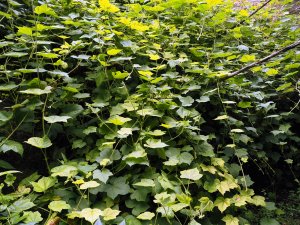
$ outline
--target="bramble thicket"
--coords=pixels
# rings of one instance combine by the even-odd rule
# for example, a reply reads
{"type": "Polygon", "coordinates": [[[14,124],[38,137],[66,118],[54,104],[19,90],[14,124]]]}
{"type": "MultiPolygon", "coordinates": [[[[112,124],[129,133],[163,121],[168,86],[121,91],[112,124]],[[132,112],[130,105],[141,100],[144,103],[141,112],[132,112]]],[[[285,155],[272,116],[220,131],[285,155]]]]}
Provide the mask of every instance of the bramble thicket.
{"type": "Polygon", "coordinates": [[[262,225],[299,224],[299,183],[300,115],[299,111],[300,95],[300,20],[299,13],[293,11],[292,0],[270,1],[253,6],[247,4],[237,5],[231,0],[98,0],[2,0],[0,6],[0,224],[7,225],[22,224],[67,225],[83,224],[106,225],[112,224],[121,225],[219,225],[258,224],[262,225]],[[289,211],[285,208],[288,198],[290,202],[289,211]],[[287,197],[292,192],[294,197],[287,197]]]}

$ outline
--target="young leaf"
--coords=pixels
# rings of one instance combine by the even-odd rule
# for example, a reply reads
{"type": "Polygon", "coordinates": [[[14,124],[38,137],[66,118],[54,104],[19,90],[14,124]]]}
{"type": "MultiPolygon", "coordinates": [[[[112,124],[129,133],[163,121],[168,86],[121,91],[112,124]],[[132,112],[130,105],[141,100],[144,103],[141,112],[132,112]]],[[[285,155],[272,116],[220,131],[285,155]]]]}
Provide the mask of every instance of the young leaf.
{"type": "Polygon", "coordinates": [[[94,181],[87,181],[89,182],[84,182],[84,183],[80,185],[80,189],[84,190],[90,188],[94,188],[100,186],[100,184],[98,182],[94,181]]]}
{"type": "Polygon", "coordinates": [[[163,142],[159,139],[149,139],[145,142],[147,143],[143,145],[150,148],[163,148],[169,146],[163,142]]]}
{"type": "Polygon", "coordinates": [[[230,199],[228,198],[218,197],[214,203],[214,205],[218,207],[219,210],[223,213],[230,205],[230,199]]]}
{"type": "Polygon", "coordinates": [[[102,214],[104,222],[105,221],[111,220],[115,219],[120,212],[119,210],[115,210],[110,208],[106,208],[103,212],[102,214]]]}
{"type": "Polygon", "coordinates": [[[154,213],[150,212],[146,212],[142,213],[138,216],[137,217],[138,219],[145,220],[150,220],[156,215],[154,213]]]}
{"type": "Polygon", "coordinates": [[[117,115],[112,117],[107,121],[110,123],[112,123],[116,125],[122,125],[127,122],[132,120],[129,118],[127,118],[117,115]]]}
{"type": "Polygon", "coordinates": [[[196,181],[197,180],[199,180],[203,175],[204,174],[200,174],[198,169],[196,168],[192,168],[194,169],[191,169],[180,171],[180,178],[183,178],[196,181]]]}
{"type": "Polygon", "coordinates": [[[88,221],[92,224],[94,224],[94,223],[103,213],[100,209],[94,208],[96,209],[87,208],[83,209],[80,213],[80,217],[83,218],[88,221]]]}
{"type": "Polygon", "coordinates": [[[226,224],[227,225],[239,225],[239,219],[236,217],[232,217],[234,216],[228,214],[222,219],[226,224]]]}
{"type": "Polygon", "coordinates": [[[51,146],[52,146],[51,140],[46,136],[42,137],[44,138],[36,137],[32,137],[30,138],[26,141],[25,142],[33,146],[41,149],[50,147],[51,146]]]}
{"type": "Polygon", "coordinates": [[[56,14],[54,10],[50,8],[45,4],[38,6],[34,9],[34,13],[36,13],[38,15],[45,14],[49,15],[56,16],[56,14]]]}
{"type": "Polygon", "coordinates": [[[150,179],[142,179],[141,181],[134,184],[132,184],[136,186],[147,187],[154,187],[155,185],[154,181],[150,179]]]}
{"type": "Polygon", "coordinates": [[[112,48],[114,49],[108,49],[107,52],[108,55],[112,56],[116,55],[122,51],[121,49],[116,49],[112,48]]]}
{"type": "Polygon", "coordinates": [[[64,201],[60,201],[62,200],[58,201],[54,201],[50,202],[50,204],[48,206],[49,209],[56,212],[60,212],[64,209],[69,209],[72,207],[64,201]]]}

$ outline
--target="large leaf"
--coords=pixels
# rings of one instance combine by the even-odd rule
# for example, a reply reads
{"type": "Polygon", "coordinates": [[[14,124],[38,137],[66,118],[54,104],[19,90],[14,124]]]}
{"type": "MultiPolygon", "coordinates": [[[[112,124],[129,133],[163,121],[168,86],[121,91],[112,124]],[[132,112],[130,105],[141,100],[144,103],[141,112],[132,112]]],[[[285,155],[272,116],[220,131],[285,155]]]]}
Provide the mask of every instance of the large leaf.
{"type": "Polygon", "coordinates": [[[191,169],[180,171],[180,178],[183,178],[196,181],[197,180],[199,180],[203,175],[204,174],[200,174],[199,170],[196,168],[192,168],[194,169],[191,169]]]}
{"type": "Polygon", "coordinates": [[[26,94],[39,95],[47,94],[51,93],[52,86],[51,88],[51,86],[47,86],[47,87],[44,88],[46,89],[41,89],[37,88],[27,89],[19,92],[22,93],[26,94]]]}
{"type": "Polygon", "coordinates": [[[8,151],[13,151],[21,155],[23,155],[23,151],[24,151],[22,144],[18,142],[11,140],[6,140],[6,141],[1,143],[0,141],[0,152],[3,152],[4,153],[8,151]]]}
{"type": "Polygon", "coordinates": [[[32,185],[34,189],[32,189],[36,192],[44,192],[50,188],[51,187],[55,185],[56,181],[56,179],[52,177],[45,177],[41,178],[38,182],[31,182],[31,186],[32,185]]]}
{"type": "Polygon", "coordinates": [[[72,207],[64,201],[60,200],[58,201],[54,201],[50,202],[50,204],[48,206],[49,209],[56,212],[60,212],[64,209],[69,209],[72,207]]]}

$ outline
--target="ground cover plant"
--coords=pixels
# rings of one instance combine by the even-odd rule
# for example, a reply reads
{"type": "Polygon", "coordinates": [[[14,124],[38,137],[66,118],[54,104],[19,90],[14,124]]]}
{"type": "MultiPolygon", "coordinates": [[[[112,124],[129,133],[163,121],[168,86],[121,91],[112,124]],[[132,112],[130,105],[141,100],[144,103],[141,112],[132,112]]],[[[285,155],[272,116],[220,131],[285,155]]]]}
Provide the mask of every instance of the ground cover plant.
{"type": "Polygon", "coordinates": [[[274,205],[278,191],[296,190],[299,185],[299,104],[300,32],[298,16],[289,12],[291,1],[270,1],[268,8],[236,8],[231,0],[161,0],[139,1],[79,0],[8,0],[0,3],[0,169],[0,224],[44,224],[48,225],[79,224],[161,225],[170,224],[223,224],[230,225],[259,223],[263,225],[279,224],[274,216],[283,213],[274,205]],[[255,218],[255,212],[262,206],[270,213],[261,213],[263,218],[255,218]]]}

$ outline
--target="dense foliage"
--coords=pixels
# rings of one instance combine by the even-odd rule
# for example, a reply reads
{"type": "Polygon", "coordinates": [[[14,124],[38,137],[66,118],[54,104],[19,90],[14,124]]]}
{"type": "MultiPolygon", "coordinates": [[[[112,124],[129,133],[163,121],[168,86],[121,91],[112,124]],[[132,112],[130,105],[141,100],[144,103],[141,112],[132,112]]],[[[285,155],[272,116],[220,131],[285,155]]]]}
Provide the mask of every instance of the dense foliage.
{"type": "MultiPolygon", "coordinates": [[[[261,188],[276,187],[295,188],[299,183],[299,128],[300,121],[299,106],[299,86],[300,50],[293,49],[230,79],[226,79],[227,75],[298,40],[300,35],[299,19],[286,9],[270,6],[249,17],[252,8],[237,10],[231,1],[221,0],[164,0],[138,1],[78,0],[48,0],[34,1],[8,0],[0,4],[0,151],[1,157],[0,224],[120,224],[125,225],[154,224],[158,225],[171,224],[219,224],[234,225],[251,223],[251,216],[244,213],[246,209],[255,210],[256,205],[276,209],[272,203],[265,199],[269,194],[261,192],[261,188]]],[[[276,220],[265,217],[260,221],[262,225],[277,224],[276,220]]],[[[291,1],[280,2],[287,7],[291,1]]]]}

